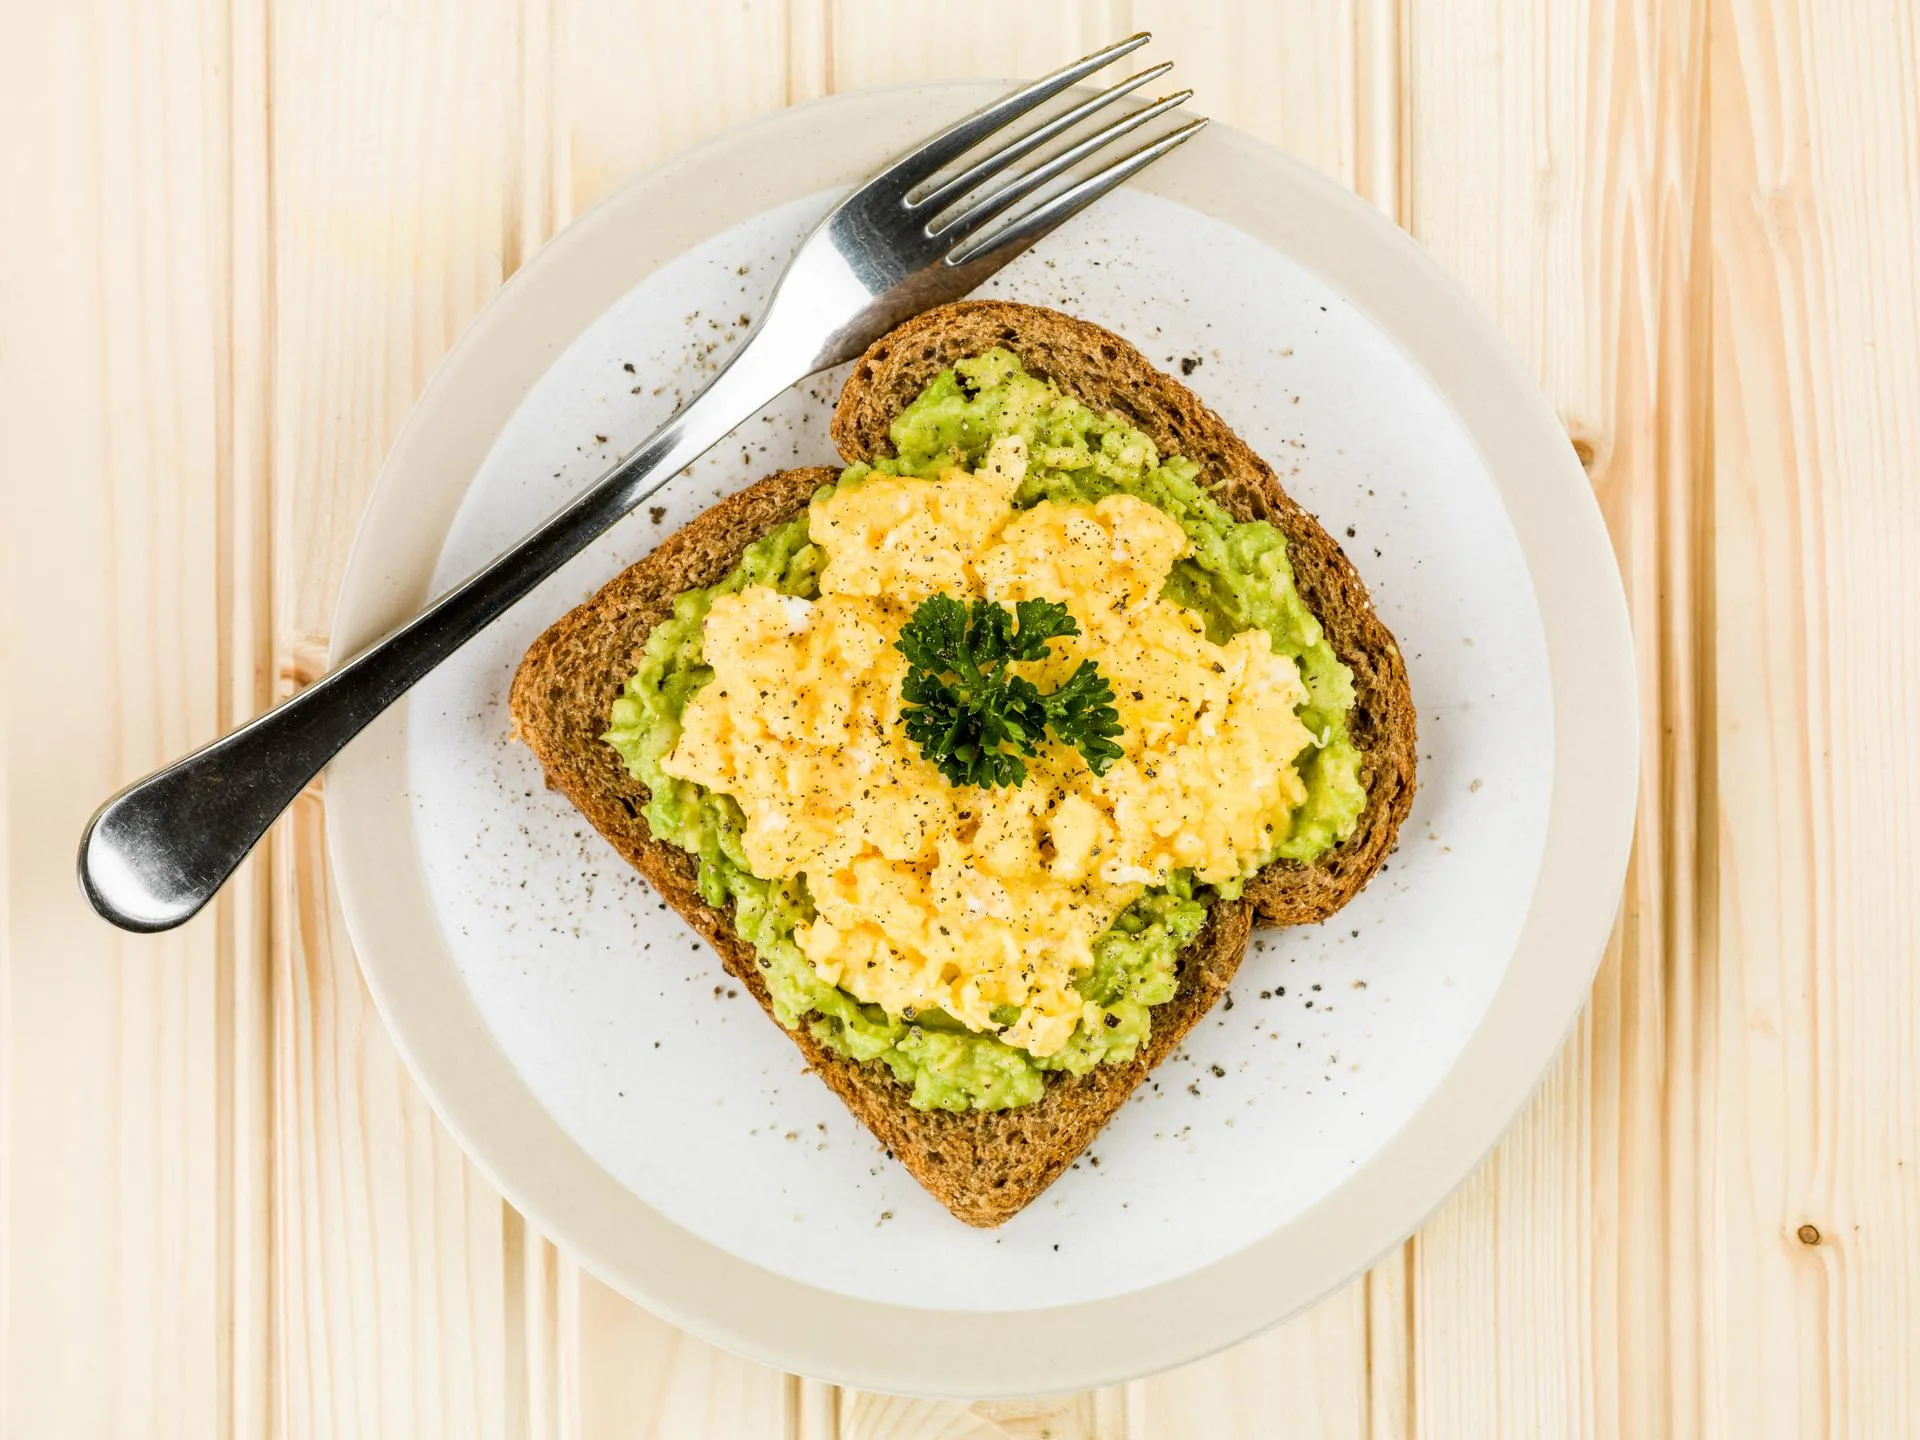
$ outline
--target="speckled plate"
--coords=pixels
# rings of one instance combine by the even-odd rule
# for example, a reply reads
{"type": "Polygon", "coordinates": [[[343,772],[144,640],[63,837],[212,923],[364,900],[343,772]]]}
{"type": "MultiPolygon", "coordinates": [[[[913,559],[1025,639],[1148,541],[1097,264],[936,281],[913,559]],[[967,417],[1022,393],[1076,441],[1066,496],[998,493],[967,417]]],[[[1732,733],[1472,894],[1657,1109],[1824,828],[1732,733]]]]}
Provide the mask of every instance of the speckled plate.
{"type": "MultiPolygon", "coordinates": [[[[546,624],[707,504],[773,469],[834,459],[825,430],[837,373],[789,392],[438,672],[331,767],[327,780],[332,849],[343,905],[371,988],[403,1053],[444,1120],[512,1202],[606,1279],[679,1325],[768,1363],[868,1388],[980,1396],[1104,1384],[1203,1355],[1301,1310],[1399,1240],[1465,1176],[1525,1100],[1580,1005],[1614,912],[1631,830],[1636,758],[1633,665],[1621,591],[1595,503],[1553,415],[1492,328],[1401,233],[1363,203],[1286,157],[1219,126],[1004,272],[987,292],[1064,308],[1126,334],[1220,411],[1348,547],[1406,653],[1421,721],[1421,791],[1396,853],[1367,892],[1327,926],[1258,933],[1231,993],[1055,1187],[998,1232],[969,1231],[928,1198],[803,1067],[797,1050],[563,800],[509,735],[504,692],[521,652],[546,624]]],[[[664,166],[599,205],[534,258],[484,312],[441,369],[392,451],[347,570],[334,634],[337,658],[370,639],[514,539],[665,417],[738,339],[793,247],[838,192],[997,87],[956,84],[857,94],[777,115],[664,166]]]]}

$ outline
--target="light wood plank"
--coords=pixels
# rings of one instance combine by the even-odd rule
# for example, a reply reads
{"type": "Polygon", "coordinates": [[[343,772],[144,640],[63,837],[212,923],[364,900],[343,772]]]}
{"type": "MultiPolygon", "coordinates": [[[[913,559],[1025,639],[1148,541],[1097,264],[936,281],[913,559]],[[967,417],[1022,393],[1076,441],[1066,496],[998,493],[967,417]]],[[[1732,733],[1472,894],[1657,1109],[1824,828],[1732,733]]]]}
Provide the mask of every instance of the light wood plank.
{"type": "Polygon", "coordinates": [[[1618,930],[1587,1010],[1549,1080],[1491,1162],[1417,1238],[1414,1269],[1416,1424],[1430,1434],[1689,1434],[1695,1409],[1690,1258],[1698,1195],[1686,1155],[1669,1138],[1692,1133],[1691,1069],[1704,951],[1691,896],[1701,863],[1704,673],[1699,663],[1704,586],[1693,538],[1705,505],[1703,178],[1704,6],[1645,7],[1598,0],[1475,0],[1412,10],[1409,40],[1411,225],[1440,261],[1484,304],[1540,375],[1590,473],[1620,556],[1638,636],[1643,748],[1641,823],[1618,930]]]}
{"type": "MultiPolygon", "coordinates": [[[[672,0],[551,0],[543,41],[552,71],[546,80],[526,82],[523,120],[528,175],[549,154],[545,222],[555,228],[640,171],[703,139],[791,103],[815,98],[828,88],[825,0],[753,0],[721,6],[688,6],[672,0]]],[[[574,1273],[575,1304],[562,1315],[573,1328],[559,1355],[573,1393],[570,1433],[613,1437],[785,1437],[801,1423],[799,1382],[687,1336],[642,1311],[592,1277],[574,1273]]],[[[530,50],[526,73],[537,76],[536,50],[530,50]]]]}
{"type": "Polygon", "coordinates": [[[1178,68],[1168,79],[1195,90],[1194,108],[1264,139],[1353,187],[1358,173],[1361,114],[1357,102],[1357,86],[1387,84],[1386,104],[1393,105],[1392,70],[1381,74],[1375,36],[1363,31],[1362,18],[1371,7],[1351,1],[1233,8],[1187,4],[1177,0],[1134,0],[1131,24],[1154,33],[1153,55],[1173,60],[1178,68]]]}
{"type": "Polygon", "coordinates": [[[1367,1339],[1367,1434],[1370,1440],[1395,1440],[1415,1434],[1411,1367],[1413,1338],[1411,1276],[1413,1265],[1413,1242],[1408,1242],[1375,1265],[1365,1278],[1367,1339]]]}
{"type": "Polygon", "coordinates": [[[933,0],[834,0],[829,9],[829,79],[832,90],[927,80],[977,77],[1016,80],[1040,75],[1142,28],[1131,21],[1128,0],[1080,0],[1037,7],[1017,0],[981,0],[963,8],[933,0]]]}
{"type": "MultiPolygon", "coordinates": [[[[1290,1323],[1215,1357],[1142,1382],[1132,1433],[1163,1440],[1265,1440],[1269,1437],[1310,1437],[1314,1440],[1363,1440],[1370,1436],[1368,1287],[1364,1280],[1349,1285],[1290,1323]]],[[[1399,1345],[1404,1335],[1404,1307],[1386,1344],[1399,1345]]]]}
{"type": "Polygon", "coordinates": [[[1920,42],[1910,6],[1722,0],[1713,11],[1714,402],[1719,636],[1720,964],[1713,1016],[1719,1044],[1705,1059],[1714,1188],[1700,1315],[1716,1364],[1708,1412],[1719,1435],[1920,1434],[1920,1084],[1920,666],[1920,496],[1912,477],[1920,436],[1920,42]]]}
{"type": "Polygon", "coordinates": [[[352,964],[330,890],[321,887],[322,817],[317,794],[298,799],[277,838],[290,872],[298,865],[310,882],[288,893],[276,915],[274,1012],[277,1158],[275,1171],[276,1313],[280,1423],[287,1435],[500,1436],[523,1433],[507,1423],[524,1388],[525,1346],[509,1345],[505,1208],[438,1124],[397,1058],[352,964]]]}
{"type": "MultiPolygon", "coordinates": [[[[796,84],[776,5],[716,9],[531,1],[527,4],[331,7],[300,11],[275,31],[276,274],[280,312],[275,438],[282,549],[280,650],[289,685],[317,671],[340,566],[378,462],[433,364],[511,269],[569,217],[640,166],[790,98],[796,84]]],[[[327,897],[318,815],[308,814],[281,839],[289,890],[277,972],[284,1262],[286,1395],[292,1428],[301,1432],[735,1434],[744,1417],[784,1428],[786,1381],[662,1327],[580,1275],[468,1169],[406,1079],[373,1015],[327,897]]]]}
{"type": "MultiPolygon", "coordinates": [[[[1178,68],[1168,83],[1194,87],[1206,113],[1279,144],[1352,185],[1362,171],[1398,195],[1398,28],[1392,6],[1336,4],[1244,8],[1236,12],[1142,0],[1054,7],[1039,24],[1030,7],[1008,4],[966,7],[898,6],[874,0],[842,0],[835,8],[832,73],[836,86],[962,75],[998,77],[1042,72],[1135,29],[1152,29],[1156,41],[1142,60],[1172,59],[1178,68]],[[1391,127],[1364,126],[1356,95],[1364,84],[1377,117],[1380,105],[1396,117],[1391,127]]],[[[1369,1343],[1363,1281],[1310,1315],[1235,1352],[1138,1387],[1131,1417],[1118,1392],[1098,1404],[1080,1396],[1039,1403],[1009,1415],[1071,1435],[1090,1434],[1095,1411],[1137,1435],[1226,1435],[1242,1424],[1255,1434],[1272,1414],[1316,1415],[1327,1427],[1297,1434],[1367,1434],[1369,1343]]],[[[967,1407],[853,1394],[843,1400],[843,1434],[870,1434],[882,1423],[903,1434],[972,1435],[981,1424],[1006,1425],[1008,1417],[967,1407]]],[[[1403,1323],[1374,1333],[1386,1372],[1405,1360],[1403,1323]]]]}
{"type": "MultiPolygon", "coordinates": [[[[1155,51],[1176,60],[1180,83],[1193,86],[1203,110],[1316,165],[1394,214],[1401,202],[1401,19],[1396,4],[1355,3],[1260,7],[1229,13],[1225,9],[1136,0],[1133,23],[1155,32],[1155,51]]],[[[1203,1440],[1227,1436],[1396,1437],[1408,1433],[1406,1394],[1409,1346],[1404,1255],[1395,1253],[1374,1276],[1355,1282],[1294,1321],[1223,1354],[1142,1383],[1133,1420],[1135,1435],[1203,1440]]]]}
{"type": "MultiPolygon", "coordinates": [[[[227,348],[215,360],[226,367],[222,427],[230,462],[223,470],[217,581],[224,624],[221,731],[259,714],[275,699],[270,424],[272,259],[269,187],[269,17],[265,0],[230,3],[224,74],[227,84],[229,239],[226,261],[231,298],[227,348]]],[[[217,1222],[225,1239],[220,1287],[229,1307],[220,1320],[230,1378],[222,1432],[238,1437],[266,1434],[274,1418],[272,1182],[274,1160],[272,1118],[272,846],[262,847],[246,862],[213,905],[223,922],[221,1014],[231,1039],[223,1048],[220,1137],[224,1148],[217,1222]]]]}
{"type": "Polygon", "coordinates": [[[560,35],[557,92],[563,118],[555,133],[565,137],[565,173],[559,188],[575,213],[641,171],[696,143],[786,105],[817,98],[832,88],[826,49],[828,0],[745,0],[719,5],[688,5],[672,0],[555,0],[560,35]]]}
{"type": "Polygon", "coordinates": [[[1122,1440],[1141,1431],[1131,1430],[1129,1409],[1124,1391],[1117,1389],[1027,1400],[972,1403],[926,1401],[857,1391],[842,1392],[839,1411],[839,1434],[843,1440],[1122,1440]]]}
{"type": "Polygon", "coordinates": [[[672,1440],[727,1437],[814,1440],[803,1431],[790,1428],[790,1407],[797,1408],[798,1383],[772,1369],[747,1362],[696,1339],[644,1311],[586,1273],[575,1272],[578,1345],[576,1350],[577,1434],[584,1440],[672,1440]]]}
{"type": "Polygon", "coordinates": [[[134,939],[110,930],[88,913],[72,882],[72,852],[89,811],[114,788],[253,708],[258,613],[252,603],[261,475],[238,411],[251,404],[252,298],[232,285],[232,260],[258,237],[255,219],[234,196],[230,130],[257,93],[257,72],[234,47],[252,23],[245,5],[12,9],[0,60],[6,162],[0,302],[9,341],[0,348],[0,432],[7,436],[5,559],[7,665],[5,1039],[3,1430],[17,1435],[226,1435],[264,1420],[265,1138],[261,1077],[258,867],[193,924],[164,938],[134,939]]]}
{"type": "MultiPolygon", "coordinates": [[[[502,279],[517,166],[515,5],[330,3],[276,8],[271,38],[272,342],[271,438],[275,512],[274,619],[279,681],[288,690],[317,674],[344,554],[384,452],[433,365],[502,279]]],[[[520,1435],[530,1399],[527,1336],[508,1332],[516,1254],[502,1204],[441,1129],[402,1067],[369,1001],[331,899],[318,790],[301,799],[275,835],[274,1045],[276,1336],[280,1425],[288,1435],[520,1435]]]]}

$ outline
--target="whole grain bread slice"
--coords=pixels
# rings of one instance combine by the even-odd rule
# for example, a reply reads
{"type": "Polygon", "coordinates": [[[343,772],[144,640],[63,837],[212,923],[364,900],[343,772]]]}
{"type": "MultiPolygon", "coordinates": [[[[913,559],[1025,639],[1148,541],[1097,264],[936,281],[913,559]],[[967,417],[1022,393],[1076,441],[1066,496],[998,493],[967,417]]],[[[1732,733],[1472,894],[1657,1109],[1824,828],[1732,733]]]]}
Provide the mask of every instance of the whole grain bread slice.
{"type": "Polygon", "coordinates": [[[1239,520],[1268,520],[1285,534],[1297,589],[1325,630],[1334,652],[1353,671],[1356,697],[1348,732],[1360,753],[1368,801],[1350,838],[1310,863],[1275,862],[1246,887],[1258,920],[1283,925],[1323,921],[1356,895],[1383,863],[1412,804],[1415,781],[1416,719],[1402,654],[1377,614],[1362,580],[1333,537],[1287,494],[1271,467],[1185,386],[1150,363],[1132,344],[1101,327],[1049,309],[1000,301],[964,301],[926,312],[895,329],[864,352],[845,383],[830,430],[837,448],[850,463],[893,454],[888,430],[893,418],[953,363],[1001,345],[1019,356],[1028,372],[1051,382],[1095,411],[1118,414],[1151,438],[1163,456],[1183,455],[1198,463],[1218,502],[1239,520]]]}
{"type": "MultiPolygon", "coordinates": [[[[969,1225],[996,1226],[1018,1212],[1057,1178],[1225,991],[1244,953],[1254,911],[1281,923],[1323,919],[1360,888],[1384,856],[1412,795],[1413,719],[1401,658],[1336,544],[1284,494],[1271,472],[1181,385],[1151,368],[1131,347],[1101,329],[1032,307],[974,303],[932,311],[876,344],[856,366],[834,419],[834,439],[849,461],[884,454],[886,424],[945,364],[1000,343],[1019,352],[1030,368],[1097,408],[1121,410],[1169,453],[1187,453],[1224,480],[1221,501],[1238,516],[1270,518],[1290,536],[1297,583],[1355,676],[1360,699],[1351,729],[1365,757],[1370,799],[1356,834],[1322,866],[1273,867],[1248,887],[1248,899],[1214,903],[1203,931],[1180,954],[1176,996],[1155,1011],[1151,1036],[1132,1063],[1100,1066],[1087,1076],[1053,1075],[1041,1101],[1009,1112],[918,1112],[884,1066],[856,1063],[829,1050],[804,1029],[788,1032],[811,1066],[926,1189],[969,1225]],[[1093,349],[1076,363],[1068,353],[1076,341],[1093,349]]],[[[641,813],[650,796],[600,736],[653,626],[670,613],[675,594],[721,580],[750,542],[799,512],[836,471],[819,468],[778,473],[717,504],[550,627],[527,652],[513,682],[509,703],[515,726],[555,786],[716,950],[726,969],[771,1013],[771,1002],[751,948],[734,934],[731,915],[699,898],[693,857],[653,837],[641,813]]]]}

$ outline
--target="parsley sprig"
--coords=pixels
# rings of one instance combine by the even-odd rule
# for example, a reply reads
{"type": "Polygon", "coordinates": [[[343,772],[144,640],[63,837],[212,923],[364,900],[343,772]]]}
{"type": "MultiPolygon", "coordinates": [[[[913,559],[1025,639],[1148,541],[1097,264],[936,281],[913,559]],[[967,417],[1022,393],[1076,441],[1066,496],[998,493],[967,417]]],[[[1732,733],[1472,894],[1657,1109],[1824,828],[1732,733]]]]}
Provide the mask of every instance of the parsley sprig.
{"type": "Polygon", "coordinates": [[[1095,774],[1102,774],[1123,751],[1114,739],[1121,731],[1111,686],[1092,660],[1083,660],[1066,681],[1047,694],[1009,668],[1013,663],[1047,658],[1051,639],[1080,633],[1065,605],[1042,599],[1020,600],[1012,610],[986,599],[969,603],[938,593],[921,602],[895,643],[910,665],[902,686],[902,717],[908,736],[953,785],[1018,785],[1027,778],[1023,756],[1034,756],[1050,730],[1056,740],[1077,748],[1095,774]]]}

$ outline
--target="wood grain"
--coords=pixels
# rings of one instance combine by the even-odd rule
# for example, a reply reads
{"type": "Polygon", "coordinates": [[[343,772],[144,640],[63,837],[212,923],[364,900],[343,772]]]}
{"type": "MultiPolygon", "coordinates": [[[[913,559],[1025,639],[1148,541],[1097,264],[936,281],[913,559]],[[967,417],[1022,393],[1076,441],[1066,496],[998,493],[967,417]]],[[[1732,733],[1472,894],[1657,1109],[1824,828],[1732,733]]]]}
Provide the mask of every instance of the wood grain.
{"type": "Polygon", "coordinates": [[[1438,13],[1416,8],[1411,27],[1412,230],[1489,311],[1540,376],[1589,472],[1620,557],[1637,639],[1642,721],[1641,817],[1620,920],[1585,1013],[1535,1101],[1482,1172],[1419,1234],[1415,1272],[1416,1415],[1437,1434],[1682,1434],[1692,1430],[1691,1309],[1673,1300],[1688,1293],[1695,1192],[1684,1139],[1695,1116],[1688,1096],[1697,978],[1706,963],[1693,902],[1713,822],[1702,810],[1701,612],[1709,604],[1697,553],[1710,477],[1704,411],[1704,14],[1701,6],[1479,0],[1438,13]]]}
{"type": "Polygon", "coordinates": [[[1319,0],[1299,5],[828,0],[172,0],[8,8],[0,54],[0,428],[6,459],[0,866],[0,1431],[10,1434],[657,1436],[691,1440],[1183,1440],[1183,1436],[1920,1435],[1920,593],[1911,577],[1920,528],[1920,41],[1912,8],[1886,0],[1319,0]],[[361,983],[325,878],[323,796],[311,791],[208,915],[164,939],[121,938],[88,917],[71,887],[71,844],[106,792],[317,674],[343,557],[383,454],[434,365],[487,298],[559,226],[641,168],[728,126],[841,88],[938,76],[1031,74],[1144,26],[1212,114],[1303,156],[1402,220],[1498,320],[1558,406],[1612,531],[1635,618],[1643,720],[1641,820],[1619,928],[1568,1047],[1498,1151],[1409,1244],[1308,1314],[1221,1357],[1111,1391],[1008,1404],[946,1405],[831,1389],[729,1357],[644,1314],[578,1268],[503,1203],[446,1137],[399,1062],[361,983]]]}
{"type": "Polygon", "coordinates": [[[1909,7],[1721,2],[1714,7],[1713,390],[1720,637],[1716,668],[1722,812],[1714,1046],[1702,1085],[1711,1098],[1713,1217],[1705,1228],[1704,1344],[1715,1357],[1711,1411],[1728,1435],[1905,1435],[1920,1430],[1920,1123],[1920,674],[1919,499],[1912,475],[1920,434],[1920,162],[1911,139],[1920,123],[1920,47],[1909,7]]]}
{"type": "Polygon", "coordinates": [[[72,880],[72,853],[90,809],[126,778],[210,737],[259,705],[262,474],[254,441],[257,333],[245,288],[261,232],[232,186],[248,159],[228,147],[234,109],[247,103],[258,76],[235,63],[248,18],[225,9],[101,3],[89,15],[67,8],[10,9],[0,63],[5,158],[0,279],[0,433],[6,436],[7,909],[4,1161],[4,1428],[8,1434],[205,1434],[266,1423],[267,1377],[262,870],[256,863],[194,928],[161,938],[127,938],[90,921],[72,880]]]}
{"type": "MultiPolygon", "coordinates": [[[[277,644],[285,683],[304,681],[317,666],[346,548],[381,458],[432,367],[518,260],[597,194],[593,185],[745,117],[734,91],[692,104],[673,45],[694,35],[686,6],[446,4],[395,9],[382,3],[313,7],[276,32],[274,143],[277,352],[274,436],[281,565],[277,644]],[[617,94],[627,96],[624,117],[607,113],[617,94]]],[[[279,838],[286,888],[275,978],[281,1168],[276,1191],[285,1244],[303,1249],[281,1255],[284,1412],[294,1434],[376,1433],[400,1420],[407,1435],[574,1433],[614,1372],[628,1433],[683,1435],[693,1423],[781,1413],[785,1382],[682,1336],[606,1368],[615,1340],[581,1342],[577,1277],[559,1304],[560,1260],[467,1165],[404,1074],[372,1011],[344,933],[328,910],[318,799],[279,838]]],[[[760,47],[729,71],[762,110],[786,101],[784,53],[760,47]]],[[[714,67],[763,20],[739,7],[706,37],[714,67]]],[[[664,1327],[638,1316],[600,1329],[659,1337],[664,1327]]]]}
{"type": "MultiPolygon", "coordinates": [[[[1335,5],[1254,7],[1241,11],[1155,2],[1135,6],[1135,23],[1150,27],[1205,109],[1321,168],[1391,211],[1399,206],[1401,75],[1397,7],[1355,0],[1335,5]]],[[[1305,1315],[1229,1352],[1139,1385],[1133,1435],[1208,1440],[1216,1436],[1260,1436],[1282,1415],[1292,1433],[1346,1437],[1402,1433],[1386,1427],[1403,1415],[1410,1338],[1404,1303],[1373,1310],[1374,1293],[1405,1273],[1403,1256],[1383,1260],[1380,1280],[1358,1280],[1305,1315]]]]}
{"type": "Polygon", "coordinates": [[[578,1338],[570,1356],[578,1402],[577,1434],[590,1439],[623,1437],[766,1436],[781,1440],[793,1433],[801,1383],[770,1369],[748,1363],[688,1336],[637,1307],[589,1276],[578,1276],[575,1312],[578,1338]]]}
{"type": "MultiPolygon", "coordinates": [[[[272,240],[270,421],[274,503],[274,645],[278,683],[289,692],[321,669],[335,586],[365,497],[389,442],[432,367],[504,276],[510,133],[497,102],[511,78],[513,10],[505,4],[346,4],[276,8],[273,17],[268,138],[272,240]]],[[[509,1330],[509,1248],[504,1207],[436,1123],[379,1025],[330,897],[319,794],[309,792],[276,831],[272,994],[277,1427],[290,1437],[376,1434],[504,1436],[526,1400],[526,1347],[509,1330]]]]}

